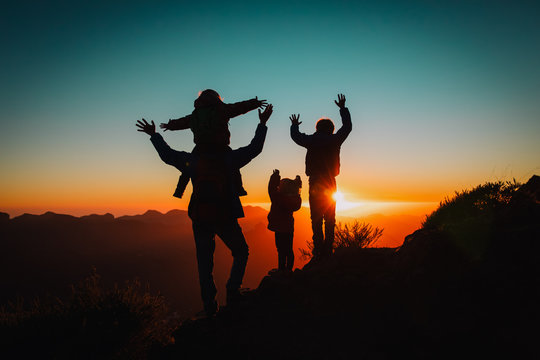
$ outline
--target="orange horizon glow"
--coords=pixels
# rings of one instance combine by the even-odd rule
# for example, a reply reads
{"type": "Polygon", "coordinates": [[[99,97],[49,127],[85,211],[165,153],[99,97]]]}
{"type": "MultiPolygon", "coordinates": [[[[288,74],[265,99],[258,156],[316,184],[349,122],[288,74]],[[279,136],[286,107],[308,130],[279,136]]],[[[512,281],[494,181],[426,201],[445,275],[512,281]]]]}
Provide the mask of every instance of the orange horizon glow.
{"type": "MultiPolygon", "coordinates": [[[[142,214],[149,210],[154,210],[162,213],[166,213],[172,210],[187,210],[187,202],[150,202],[142,204],[121,204],[109,205],[97,204],[88,206],[69,204],[47,205],[5,206],[0,209],[0,212],[4,212],[9,214],[11,218],[27,213],[37,215],[43,214],[47,212],[51,212],[76,216],[81,216],[95,214],[104,214],[109,213],[117,217],[125,215],[133,215],[142,214]]],[[[367,216],[376,214],[385,215],[425,215],[436,209],[438,202],[369,201],[339,201],[336,207],[336,216],[350,218],[367,216]]],[[[242,202],[244,207],[249,206],[259,207],[269,211],[271,202],[242,202]]],[[[309,201],[304,201],[301,206],[309,209],[309,201]]]]}
{"type": "MultiPolygon", "coordinates": [[[[181,200],[172,196],[179,172],[155,160],[155,171],[148,171],[142,166],[136,169],[149,179],[141,182],[130,180],[138,175],[117,176],[112,184],[100,178],[92,183],[87,180],[72,179],[69,184],[65,182],[42,181],[37,188],[31,184],[33,178],[28,177],[15,184],[2,186],[4,191],[0,196],[0,212],[5,212],[14,217],[25,213],[40,214],[49,211],[77,216],[110,213],[116,216],[141,214],[149,210],[156,210],[165,213],[173,209],[186,210],[191,196],[190,184],[181,200]]],[[[433,181],[429,186],[425,180],[413,184],[410,179],[402,180],[386,177],[376,183],[375,178],[360,181],[353,173],[356,168],[346,168],[346,164],[342,164],[346,173],[337,178],[339,190],[336,196],[337,203],[336,212],[337,216],[350,217],[367,216],[373,214],[395,214],[426,215],[435,209],[441,201],[459,191],[475,186],[488,180],[474,182],[469,179],[446,179],[447,182],[433,181]]],[[[250,167],[241,172],[248,195],[240,198],[244,206],[253,205],[269,209],[269,199],[266,187],[270,171],[259,171],[250,167]]],[[[301,194],[304,207],[308,207],[308,178],[302,175],[304,185],[301,194]]],[[[289,176],[294,176],[295,172],[283,170],[289,176]]],[[[262,160],[258,165],[265,165],[262,160]]]]}
{"type": "MultiPolygon", "coordinates": [[[[167,174],[150,186],[143,184],[131,184],[131,186],[118,186],[99,184],[73,183],[71,187],[65,186],[41,184],[40,188],[33,188],[24,182],[19,183],[17,187],[11,186],[11,191],[1,194],[0,201],[0,212],[6,212],[13,216],[17,216],[24,213],[38,214],[50,211],[70,214],[78,216],[99,213],[111,213],[116,216],[143,213],[150,209],[166,212],[172,209],[186,209],[191,195],[191,184],[181,200],[171,195],[178,175],[174,174],[167,174]]],[[[390,209],[390,204],[421,203],[437,203],[446,197],[440,194],[436,201],[431,197],[420,197],[414,198],[404,193],[402,197],[394,196],[394,198],[370,196],[351,191],[341,186],[337,196],[337,210],[338,214],[342,212],[355,213],[355,209],[368,208],[374,204],[387,204],[386,208],[390,209]]],[[[253,186],[256,182],[251,172],[245,172],[244,181],[249,194],[241,199],[243,205],[270,203],[266,188],[262,186],[253,186]]],[[[302,189],[302,199],[307,207],[307,186],[302,189]]]]}

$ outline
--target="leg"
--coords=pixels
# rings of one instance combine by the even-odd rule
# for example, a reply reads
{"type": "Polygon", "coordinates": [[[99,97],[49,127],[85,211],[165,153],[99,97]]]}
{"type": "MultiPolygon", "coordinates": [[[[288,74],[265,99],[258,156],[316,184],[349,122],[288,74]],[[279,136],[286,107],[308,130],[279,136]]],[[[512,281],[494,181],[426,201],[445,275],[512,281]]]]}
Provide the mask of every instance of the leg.
{"type": "Polygon", "coordinates": [[[291,270],[292,271],[294,264],[293,238],[294,234],[293,232],[289,233],[286,233],[284,248],[285,247],[286,264],[285,266],[287,270],[291,270]]]}
{"type": "Polygon", "coordinates": [[[240,226],[238,223],[237,219],[233,219],[220,224],[217,232],[218,236],[222,239],[225,244],[231,251],[233,258],[233,262],[229,279],[226,286],[228,291],[237,291],[241,286],[244,275],[249,253],[249,250],[240,226]]]}
{"type": "Polygon", "coordinates": [[[332,255],[333,250],[334,237],[335,221],[335,212],[336,202],[331,196],[326,210],[324,214],[325,228],[324,255],[328,256],[332,255]]]}
{"type": "Polygon", "coordinates": [[[284,233],[279,232],[275,232],[275,239],[276,247],[278,254],[278,269],[280,270],[284,270],[286,266],[286,249],[284,246],[284,241],[287,241],[284,237],[284,233]]]}
{"type": "Polygon", "coordinates": [[[214,265],[213,258],[215,247],[214,231],[210,225],[206,224],[193,222],[192,224],[196,247],[196,251],[198,266],[199,278],[201,294],[205,310],[209,313],[215,312],[217,305],[215,298],[217,292],[213,277],[213,267],[214,265]]]}
{"type": "Polygon", "coordinates": [[[313,191],[312,190],[311,185],[310,188],[309,201],[310,207],[311,219],[313,235],[312,240],[313,238],[313,257],[317,258],[322,255],[322,249],[324,240],[324,236],[322,228],[323,226],[323,208],[321,203],[319,194],[313,191]]]}

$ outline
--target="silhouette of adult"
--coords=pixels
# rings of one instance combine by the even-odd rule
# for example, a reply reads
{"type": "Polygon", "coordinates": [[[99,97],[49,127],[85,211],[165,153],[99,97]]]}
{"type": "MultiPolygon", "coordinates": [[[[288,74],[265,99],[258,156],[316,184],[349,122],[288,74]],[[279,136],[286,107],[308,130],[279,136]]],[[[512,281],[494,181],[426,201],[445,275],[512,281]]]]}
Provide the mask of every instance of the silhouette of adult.
{"type": "Polygon", "coordinates": [[[229,279],[226,285],[228,305],[237,301],[242,296],[239,291],[244,275],[249,253],[247,244],[237,219],[245,216],[239,196],[239,190],[235,182],[235,173],[261,153],[265,141],[267,129],[266,124],[272,113],[273,109],[272,105],[268,105],[263,113],[259,110],[259,122],[254,137],[249,145],[231,151],[217,151],[213,148],[190,153],[171,149],[160,134],[156,133],[154,121],[150,124],[144,119],[137,121],[138,130],[151,135],[150,139],[160,157],[165,163],[175,167],[183,173],[187,173],[192,181],[193,190],[188,207],[188,214],[192,221],[193,234],[195,239],[201,295],[206,315],[210,316],[216,313],[218,309],[216,298],[217,291],[213,277],[215,241],[215,235],[219,236],[232,253],[233,261],[229,279]]]}
{"type": "Polygon", "coordinates": [[[348,136],[352,129],[352,124],[349,111],[345,104],[346,100],[344,94],[338,94],[338,100],[334,102],[339,107],[342,120],[342,127],[334,134],[334,124],[331,119],[322,118],[317,121],[315,134],[307,135],[299,131],[300,115],[290,115],[291,124],[290,133],[293,142],[307,149],[306,160],[306,174],[309,178],[309,199],[313,236],[313,256],[312,261],[316,262],[331,255],[333,250],[335,219],[335,211],[336,203],[333,196],[336,190],[336,182],[335,178],[340,172],[340,149],[342,144],[348,136]],[[324,222],[324,233],[323,230],[323,220],[324,222]]]}

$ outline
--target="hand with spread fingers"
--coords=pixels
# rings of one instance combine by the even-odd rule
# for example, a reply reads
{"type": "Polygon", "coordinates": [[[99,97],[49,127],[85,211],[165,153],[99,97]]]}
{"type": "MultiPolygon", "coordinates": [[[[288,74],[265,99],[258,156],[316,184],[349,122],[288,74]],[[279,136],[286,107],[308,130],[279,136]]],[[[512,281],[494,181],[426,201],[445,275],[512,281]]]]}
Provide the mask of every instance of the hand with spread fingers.
{"type": "Polygon", "coordinates": [[[299,121],[300,115],[301,114],[292,114],[290,117],[290,119],[293,125],[299,125],[303,122],[299,121]]]}
{"type": "Polygon", "coordinates": [[[143,132],[149,135],[154,135],[152,134],[156,133],[156,128],[153,120],[151,120],[151,124],[149,123],[143,118],[142,120],[138,120],[136,124],[136,125],[139,129],[137,131],[143,132]]]}
{"type": "Polygon", "coordinates": [[[335,102],[335,103],[340,109],[345,108],[345,103],[346,99],[344,95],[342,94],[338,94],[338,100],[333,102],[335,102]]]}
{"type": "MultiPolygon", "coordinates": [[[[160,126],[160,128],[164,130],[164,131],[171,130],[169,126],[169,123],[161,123],[160,126]]],[[[169,121],[170,123],[170,118],[169,121]]]]}
{"type": "Polygon", "coordinates": [[[258,102],[258,108],[264,109],[264,108],[268,106],[267,100],[263,99],[265,100],[258,100],[258,97],[255,97],[255,98],[258,102]]]}
{"type": "Polygon", "coordinates": [[[266,123],[269,119],[273,111],[273,106],[272,104],[268,104],[263,112],[261,112],[260,108],[258,111],[260,122],[261,124],[266,125],[266,123]]]}

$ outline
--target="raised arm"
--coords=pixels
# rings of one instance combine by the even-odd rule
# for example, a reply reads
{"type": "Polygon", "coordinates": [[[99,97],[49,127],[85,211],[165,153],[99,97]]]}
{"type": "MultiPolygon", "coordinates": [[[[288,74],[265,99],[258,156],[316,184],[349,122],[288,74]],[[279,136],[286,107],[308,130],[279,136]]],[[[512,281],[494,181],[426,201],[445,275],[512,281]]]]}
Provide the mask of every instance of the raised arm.
{"type": "Polygon", "coordinates": [[[340,109],[340,113],[342,121],[342,125],[336,133],[337,138],[338,138],[340,143],[344,142],[352,130],[352,123],[350,113],[348,109],[345,105],[346,100],[344,94],[338,94],[338,100],[334,102],[340,109]]]}
{"type": "Polygon", "coordinates": [[[310,139],[309,135],[304,134],[299,131],[299,125],[303,122],[299,121],[300,115],[292,114],[289,119],[291,120],[290,135],[293,141],[297,144],[301,146],[306,147],[309,145],[310,139]]]}
{"type": "Polygon", "coordinates": [[[235,167],[240,168],[248,164],[250,161],[261,153],[263,148],[266,136],[267,130],[266,123],[270,117],[273,111],[273,107],[270,103],[262,113],[259,111],[260,122],[257,127],[254,137],[249,145],[240,148],[233,151],[233,161],[235,167]]]}
{"type": "Polygon", "coordinates": [[[169,165],[176,167],[179,170],[183,172],[185,171],[187,166],[188,158],[190,154],[185,152],[173,150],[164,140],[160,134],[155,132],[155,125],[153,121],[149,123],[143,118],[142,120],[138,120],[136,124],[138,131],[143,132],[150,135],[150,139],[162,161],[169,165]]]}
{"type": "Polygon", "coordinates": [[[169,119],[168,123],[162,123],[160,124],[160,128],[164,129],[164,131],[171,130],[181,130],[188,129],[190,128],[190,124],[191,114],[177,119],[169,119]]]}
{"type": "Polygon", "coordinates": [[[281,179],[280,176],[279,170],[275,169],[277,170],[274,170],[270,178],[268,185],[268,191],[271,201],[274,201],[276,195],[278,191],[278,187],[281,179]]]}
{"type": "Polygon", "coordinates": [[[230,104],[226,104],[227,117],[232,118],[241,115],[258,108],[263,108],[267,106],[266,100],[260,100],[256,97],[252,99],[240,102],[230,104]]]}

